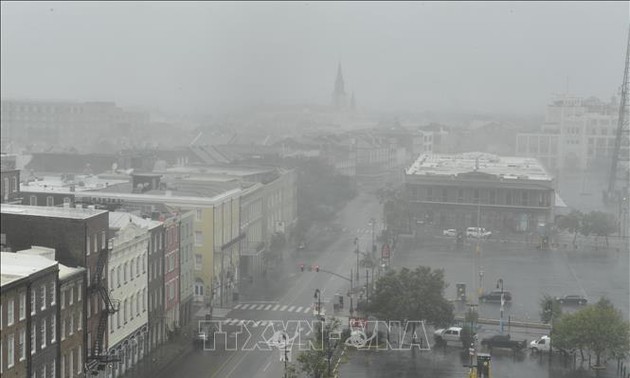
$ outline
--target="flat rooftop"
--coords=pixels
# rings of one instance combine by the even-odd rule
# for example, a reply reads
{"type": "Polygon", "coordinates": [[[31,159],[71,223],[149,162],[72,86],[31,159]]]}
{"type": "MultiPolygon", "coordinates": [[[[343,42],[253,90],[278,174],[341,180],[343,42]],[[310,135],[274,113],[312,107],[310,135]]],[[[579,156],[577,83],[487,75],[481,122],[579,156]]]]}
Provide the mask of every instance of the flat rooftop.
{"type": "Polygon", "coordinates": [[[33,216],[76,219],[88,219],[106,212],[107,214],[108,210],[103,210],[79,208],[52,207],[46,206],[34,206],[20,205],[2,204],[0,207],[0,212],[4,214],[19,214],[33,216]]]}
{"type": "Polygon", "coordinates": [[[542,165],[535,158],[523,157],[513,157],[499,156],[491,154],[478,152],[472,152],[453,155],[440,154],[426,155],[420,155],[416,161],[406,170],[406,175],[449,176],[464,173],[479,172],[500,177],[504,179],[525,179],[532,180],[551,181],[552,177],[548,174],[542,165]]]}
{"type": "Polygon", "coordinates": [[[0,252],[0,259],[2,263],[0,265],[1,285],[3,286],[9,283],[29,276],[44,269],[58,265],[57,261],[51,260],[42,256],[36,255],[23,254],[8,252],[0,252]]]}
{"type": "Polygon", "coordinates": [[[151,229],[160,225],[163,222],[143,218],[136,215],[128,212],[118,211],[114,211],[109,213],[109,228],[122,228],[131,222],[143,228],[151,229]]]}
{"type": "Polygon", "coordinates": [[[52,192],[63,193],[71,191],[70,187],[74,187],[74,191],[90,191],[104,189],[111,186],[129,183],[131,180],[107,178],[101,178],[97,176],[89,175],[75,175],[72,180],[65,180],[59,175],[48,175],[40,178],[20,185],[20,190],[28,192],[52,192]]]}

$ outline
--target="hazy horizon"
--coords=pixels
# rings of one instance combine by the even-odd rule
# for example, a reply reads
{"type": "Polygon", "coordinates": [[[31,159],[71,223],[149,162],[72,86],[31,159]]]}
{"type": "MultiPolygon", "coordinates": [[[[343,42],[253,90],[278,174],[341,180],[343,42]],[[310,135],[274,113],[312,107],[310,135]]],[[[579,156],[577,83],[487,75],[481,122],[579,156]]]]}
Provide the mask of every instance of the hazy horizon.
{"type": "Polygon", "coordinates": [[[630,8],[627,2],[519,3],[380,3],[353,3],[337,2],[315,3],[166,3],[54,3],[1,2],[1,97],[83,101],[113,101],[124,106],[139,106],[171,112],[201,114],[218,113],[259,104],[329,104],[338,63],[342,62],[347,93],[355,93],[359,107],[376,111],[414,111],[540,114],[553,94],[568,91],[580,96],[596,96],[607,101],[618,89],[622,79],[630,8]]]}

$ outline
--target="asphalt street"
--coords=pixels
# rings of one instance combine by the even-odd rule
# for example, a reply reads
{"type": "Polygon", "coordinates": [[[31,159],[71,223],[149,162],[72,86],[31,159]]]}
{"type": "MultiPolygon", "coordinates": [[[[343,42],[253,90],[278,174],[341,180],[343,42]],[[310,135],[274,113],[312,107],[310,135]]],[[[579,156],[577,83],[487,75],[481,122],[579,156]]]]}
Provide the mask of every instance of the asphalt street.
{"type": "MultiPolygon", "coordinates": [[[[373,217],[377,219],[376,231],[380,230],[381,207],[372,195],[362,194],[357,197],[342,210],[338,216],[338,222],[345,230],[338,239],[323,251],[307,251],[289,258],[293,262],[295,272],[284,277],[284,292],[261,301],[244,301],[225,312],[225,316],[214,320],[220,321],[226,332],[239,330],[240,321],[249,321],[246,326],[251,335],[252,340],[266,340],[273,335],[271,324],[292,321],[287,332],[290,336],[295,335],[296,328],[302,328],[300,332],[302,340],[307,339],[311,330],[305,323],[300,326],[295,323],[299,320],[308,321],[315,320],[313,309],[315,289],[320,289],[322,306],[327,316],[333,314],[333,300],[336,293],[346,294],[350,286],[350,282],[344,278],[323,272],[329,271],[349,279],[351,270],[356,269],[355,236],[362,251],[370,248],[372,240],[372,230],[369,220],[373,217]],[[309,271],[308,267],[319,265],[321,272],[309,271]],[[299,264],[305,264],[306,268],[302,273],[299,268],[299,264]]],[[[213,350],[198,350],[162,372],[161,377],[185,376],[190,377],[278,377],[283,375],[284,364],[280,359],[280,351],[276,348],[272,350],[261,350],[263,347],[231,350],[235,344],[236,336],[227,336],[228,348],[217,347],[213,350]]],[[[293,346],[292,358],[296,357],[300,345],[296,342],[293,346]]],[[[362,271],[360,282],[364,283],[366,271],[362,271]]],[[[346,310],[350,303],[344,302],[346,310]]]]}

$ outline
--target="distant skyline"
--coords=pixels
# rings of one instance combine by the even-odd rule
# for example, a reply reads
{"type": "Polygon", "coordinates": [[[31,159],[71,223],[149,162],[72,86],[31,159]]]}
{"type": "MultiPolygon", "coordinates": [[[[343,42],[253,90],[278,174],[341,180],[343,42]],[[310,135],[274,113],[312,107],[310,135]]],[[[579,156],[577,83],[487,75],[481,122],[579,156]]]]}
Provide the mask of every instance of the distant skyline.
{"type": "Polygon", "coordinates": [[[260,104],[330,104],[338,63],[342,62],[346,93],[355,93],[358,107],[375,111],[542,114],[553,94],[568,91],[583,97],[596,96],[606,101],[616,94],[622,79],[630,10],[629,2],[310,2],[192,2],[188,3],[156,2],[1,2],[1,30],[0,81],[2,98],[23,98],[82,101],[113,101],[122,106],[138,106],[178,113],[215,114],[260,104]]]}

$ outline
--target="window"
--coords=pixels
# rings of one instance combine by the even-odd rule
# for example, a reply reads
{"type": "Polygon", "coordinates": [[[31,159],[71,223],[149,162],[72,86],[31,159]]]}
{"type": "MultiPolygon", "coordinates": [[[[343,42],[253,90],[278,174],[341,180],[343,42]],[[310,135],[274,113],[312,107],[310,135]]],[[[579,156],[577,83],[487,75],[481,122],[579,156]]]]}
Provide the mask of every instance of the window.
{"type": "Polygon", "coordinates": [[[74,300],[74,286],[71,286],[69,292],[69,305],[72,305],[74,300]]]}
{"type": "Polygon", "coordinates": [[[77,373],[80,374],[82,373],[82,367],[83,369],[82,362],[82,352],[80,348],[77,348],[77,373]]]}
{"type": "Polygon", "coordinates": [[[35,195],[31,195],[29,199],[29,202],[30,206],[37,206],[37,197],[35,195]]]}
{"type": "Polygon", "coordinates": [[[135,303],[134,299],[134,295],[132,294],[130,298],[130,320],[133,320],[134,316],[134,307],[135,303]]]}
{"type": "Polygon", "coordinates": [[[127,299],[124,300],[123,313],[123,319],[125,325],[127,322],[127,312],[128,306],[127,299]]]}
{"type": "Polygon", "coordinates": [[[128,278],[128,264],[126,261],[124,264],[124,272],[123,270],[124,278],[124,282],[126,285],[128,278]]]}
{"type": "Polygon", "coordinates": [[[116,312],[117,316],[117,328],[121,328],[120,327],[121,311],[118,311],[116,312]]]}
{"type": "Polygon", "coordinates": [[[64,206],[65,204],[69,204],[71,203],[71,199],[68,197],[64,197],[63,200],[64,206]]]}
{"type": "Polygon", "coordinates": [[[195,242],[195,246],[202,246],[202,232],[200,231],[195,231],[195,238],[194,236],[195,242]]]}
{"type": "Polygon", "coordinates": [[[68,316],[69,321],[68,330],[70,336],[74,334],[74,320],[75,314],[73,313],[68,316]]]}
{"type": "Polygon", "coordinates": [[[121,283],[121,266],[118,266],[117,269],[117,286],[120,287],[121,283]]]}
{"type": "Polygon", "coordinates": [[[135,262],[134,264],[134,259],[132,258],[129,265],[130,271],[130,280],[133,280],[134,278],[134,268],[135,262]]]}
{"type": "Polygon", "coordinates": [[[86,308],[87,306],[87,318],[89,319],[91,316],[91,309],[92,311],[91,305],[91,301],[89,297],[88,298],[88,302],[86,308]]]}
{"type": "Polygon", "coordinates": [[[51,363],[51,369],[50,367],[51,372],[51,376],[54,377],[55,377],[56,371],[56,360],[53,359],[51,363]]]}
{"type": "Polygon", "coordinates": [[[202,219],[202,209],[196,209],[196,221],[201,221],[202,219]]]}
{"type": "Polygon", "coordinates": [[[40,335],[41,347],[42,349],[46,347],[46,320],[44,317],[41,321],[40,328],[40,335]]]}
{"type": "Polygon", "coordinates": [[[55,342],[56,342],[56,314],[52,314],[51,319],[50,327],[51,333],[51,344],[55,342]]]}
{"type": "Polygon", "coordinates": [[[195,254],[195,268],[200,270],[202,265],[203,259],[201,254],[195,254]]]}
{"type": "Polygon", "coordinates": [[[17,192],[18,190],[18,181],[16,177],[13,177],[12,180],[13,192],[17,192]]]}
{"type": "Polygon", "coordinates": [[[32,330],[34,331],[30,332],[31,340],[31,354],[34,354],[36,350],[36,334],[37,334],[36,330],[32,330]]]}
{"type": "Polygon", "coordinates": [[[25,310],[26,302],[26,292],[21,292],[19,295],[19,320],[23,320],[25,318],[26,308],[25,310]]]}
{"type": "Polygon", "coordinates": [[[86,254],[89,255],[90,255],[91,251],[91,247],[90,238],[88,234],[86,237],[86,254]]]}
{"type": "Polygon", "coordinates": [[[82,281],[79,281],[79,282],[77,286],[77,301],[81,301],[82,295],[82,281]]]}
{"type": "Polygon", "coordinates": [[[46,199],[46,206],[54,206],[54,198],[51,196],[47,196],[46,199]]]}
{"type": "Polygon", "coordinates": [[[142,258],[142,272],[145,273],[146,273],[146,259],[144,257],[144,253],[141,258],[142,258]]]}
{"type": "Polygon", "coordinates": [[[94,234],[92,238],[93,244],[93,252],[97,253],[98,251],[99,253],[98,246],[98,235],[96,234],[94,234]]]}
{"type": "Polygon", "coordinates": [[[61,340],[65,340],[66,336],[66,328],[67,318],[63,319],[62,320],[60,333],[61,335],[61,340]]]}
{"type": "Polygon", "coordinates": [[[146,289],[143,289],[142,296],[142,304],[143,312],[147,311],[146,310],[146,289]]]}
{"type": "Polygon", "coordinates": [[[12,299],[8,301],[7,310],[7,326],[9,326],[13,325],[15,320],[14,307],[14,300],[12,299]]]}
{"type": "Polygon", "coordinates": [[[15,342],[14,338],[14,334],[10,334],[7,338],[7,367],[10,368],[14,365],[14,342],[15,342]]]}
{"type": "Polygon", "coordinates": [[[107,245],[106,232],[104,231],[102,231],[101,236],[101,249],[106,249],[107,245]]]}
{"type": "Polygon", "coordinates": [[[47,371],[45,363],[43,366],[42,364],[41,372],[41,376],[42,378],[47,377],[47,371]]]}
{"type": "Polygon", "coordinates": [[[25,328],[22,328],[19,333],[18,348],[18,355],[19,361],[23,361],[26,357],[25,348],[25,328]]]}
{"type": "Polygon", "coordinates": [[[65,302],[66,296],[66,290],[61,290],[61,309],[64,309],[66,301],[65,302]]]}
{"type": "Polygon", "coordinates": [[[77,326],[77,330],[81,330],[82,328],[82,312],[80,309],[77,315],[77,321],[76,319],[77,326]]]}
{"type": "Polygon", "coordinates": [[[55,305],[56,301],[56,289],[55,284],[53,281],[50,285],[50,289],[51,305],[55,305]]]}

